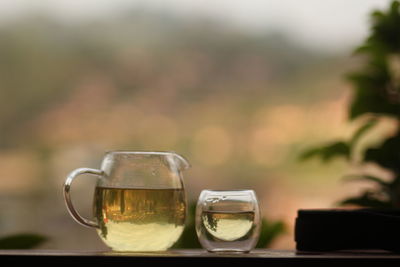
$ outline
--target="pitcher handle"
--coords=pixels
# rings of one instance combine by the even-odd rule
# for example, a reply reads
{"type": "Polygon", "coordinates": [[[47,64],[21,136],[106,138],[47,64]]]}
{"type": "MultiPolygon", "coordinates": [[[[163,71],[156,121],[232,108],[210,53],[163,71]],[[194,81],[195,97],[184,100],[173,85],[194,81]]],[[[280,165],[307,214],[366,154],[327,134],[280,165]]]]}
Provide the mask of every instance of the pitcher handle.
{"type": "Polygon", "coordinates": [[[89,174],[99,176],[103,176],[103,171],[97,169],[85,168],[78,168],[70,173],[67,177],[63,186],[64,199],[69,213],[73,218],[76,222],[86,227],[90,227],[99,228],[99,226],[97,222],[86,219],[81,216],[74,207],[71,200],[70,191],[71,186],[72,182],[78,175],[85,174],[89,174]]]}

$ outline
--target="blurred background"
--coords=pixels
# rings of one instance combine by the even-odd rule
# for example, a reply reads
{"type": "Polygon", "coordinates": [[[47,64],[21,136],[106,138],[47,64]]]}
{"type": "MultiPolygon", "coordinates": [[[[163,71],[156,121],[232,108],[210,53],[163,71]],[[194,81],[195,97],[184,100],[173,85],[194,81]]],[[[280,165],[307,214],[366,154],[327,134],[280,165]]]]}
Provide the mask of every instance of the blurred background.
{"type": "MultiPolygon", "coordinates": [[[[34,231],[49,238],[41,247],[48,249],[100,249],[105,248],[94,230],[81,227],[68,214],[62,198],[62,184],[70,171],[78,167],[99,168],[105,150],[173,150],[189,159],[193,167],[184,174],[189,200],[195,202],[201,189],[256,189],[264,217],[273,220],[284,220],[287,231],[271,244],[271,248],[294,249],[293,226],[297,210],[301,208],[332,208],[339,198],[361,189],[359,184],[344,184],[340,178],[350,170],[346,162],[338,160],[329,165],[321,165],[320,161],[298,162],[299,154],[311,145],[329,140],[348,136],[354,128],[346,123],[347,106],[351,95],[344,74],[357,68],[361,60],[351,53],[367,36],[369,14],[373,9],[386,7],[390,1],[376,0],[283,1],[271,0],[231,1],[225,0],[184,1],[180,0],[114,1],[40,1],[0,1],[0,235],[34,231]]],[[[79,211],[87,217],[91,216],[94,177],[80,178],[73,184],[72,195],[79,211]]]]}

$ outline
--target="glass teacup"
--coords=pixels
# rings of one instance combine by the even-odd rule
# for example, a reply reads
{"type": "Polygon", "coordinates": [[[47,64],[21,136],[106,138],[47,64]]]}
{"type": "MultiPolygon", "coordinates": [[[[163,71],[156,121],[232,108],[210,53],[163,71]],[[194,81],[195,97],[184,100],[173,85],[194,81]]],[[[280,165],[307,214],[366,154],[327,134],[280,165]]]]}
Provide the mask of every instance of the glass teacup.
{"type": "Polygon", "coordinates": [[[196,230],[199,241],[204,248],[211,252],[248,252],[256,246],[260,232],[260,213],[257,198],[253,190],[216,191],[208,190],[203,190],[200,195],[196,209],[196,230]]]}

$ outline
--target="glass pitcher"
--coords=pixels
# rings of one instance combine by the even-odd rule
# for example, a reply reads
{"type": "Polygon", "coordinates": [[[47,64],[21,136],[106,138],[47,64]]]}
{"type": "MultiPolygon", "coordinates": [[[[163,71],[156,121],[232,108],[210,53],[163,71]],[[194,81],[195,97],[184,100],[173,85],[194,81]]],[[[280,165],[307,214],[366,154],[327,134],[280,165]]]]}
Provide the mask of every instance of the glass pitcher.
{"type": "Polygon", "coordinates": [[[112,151],[106,153],[101,165],[101,169],[80,168],[73,171],[69,174],[64,184],[64,198],[70,215],[80,224],[84,226],[95,228],[103,242],[112,249],[116,251],[161,251],[170,248],[179,238],[184,228],[187,209],[186,197],[184,189],[182,170],[189,168],[189,163],[181,156],[172,152],[142,152],[112,151]],[[84,219],[76,210],[71,202],[70,189],[73,180],[80,174],[91,174],[98,177],[93,200],[93,208],[94,220],[84,219]]]}

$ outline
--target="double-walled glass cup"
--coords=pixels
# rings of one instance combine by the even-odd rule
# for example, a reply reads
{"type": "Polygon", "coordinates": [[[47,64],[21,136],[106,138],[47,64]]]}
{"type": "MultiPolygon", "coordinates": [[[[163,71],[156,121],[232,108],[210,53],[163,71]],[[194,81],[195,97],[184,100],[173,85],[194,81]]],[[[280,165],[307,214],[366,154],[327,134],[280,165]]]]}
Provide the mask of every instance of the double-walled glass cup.
{"type": "Polygon", "coordinates": [[[70,173],[64,184],[64,195],[67,208],[72,217],[81,225],[95,228],[103,242],[115,251],[161,251],[170,248],[179,238],[184,228],[187,208],[186,199],[181,171],[189,167],[188,161],[173,152],[140,152],[112,151],[106,153],[100,169],[79,168],[70,173]],[[91,174],[97,176],[98,180],[93,200],[93,208],[94,220],[88,220],[79,215],[72,204],[70,194],[70,189],[73,179],[81,174],[91,174]]]}
{"type": "Polygon", "coordinates": [[[256,246],[260,232],[260,212],[257,198],[253,190],[216,191],[208,190],[203,190],[200,195],[196,209],[196,230],[199,241],[204,248],[211,252],[248,252],[256,246]]]}

